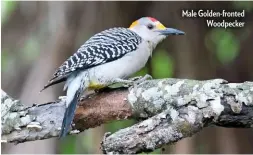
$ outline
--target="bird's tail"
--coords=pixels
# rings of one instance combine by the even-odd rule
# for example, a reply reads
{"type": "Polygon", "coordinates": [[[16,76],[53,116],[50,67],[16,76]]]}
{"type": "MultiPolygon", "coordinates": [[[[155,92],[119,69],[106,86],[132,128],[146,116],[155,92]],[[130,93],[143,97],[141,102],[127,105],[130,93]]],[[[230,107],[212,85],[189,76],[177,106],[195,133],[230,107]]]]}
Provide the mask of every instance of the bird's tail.
{"type": "Polygon", "coordinates": [[[66,109],[63,120],[60,134],[59,138],[62,138],[66,136],[68,132],[74,117],[76,107],[78,103],[79,97],[80,92],[78,91],[76,91],[74,96],[72,100],[70,102],[67,108],[66,109]]]}

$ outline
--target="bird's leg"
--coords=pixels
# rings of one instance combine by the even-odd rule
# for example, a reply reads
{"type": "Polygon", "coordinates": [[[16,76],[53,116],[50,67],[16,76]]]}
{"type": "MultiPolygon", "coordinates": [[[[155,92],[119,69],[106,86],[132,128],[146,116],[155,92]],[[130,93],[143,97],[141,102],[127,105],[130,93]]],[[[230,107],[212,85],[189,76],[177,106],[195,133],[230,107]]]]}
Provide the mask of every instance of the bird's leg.
{"type": "Polygon", "coordinates": [[[105,92],[117,89],[127,88],[131,86],[132,84],[133,86],[133,82],[132,80],[128,80],[117,78],[113,80],[107,85],[107,86],[103,88],[93,90],[95,91],[95,93],[105,92]]]}
{"type": "Polygon", "coordinates": [[[146,74],[144,77],[140,76],[131,78],[127,80],[118,78],[114,80],[114,83],[119,83],[123,84],[123,87],[128,87],[133,86],[135,90],[139,84],[149,79],[153,79],[152,78],[150,75],[146,74]]]}
{"type": "Polygon", "coordinates": [[[150,81],[152,78],[152,76],[148,74],[146,74],[146,75],[142,77],[143,76],[135,77],[133,78],[135,82],[137,82],[139,84],[149,79],[150,81]],[[136,78],[137,78],[137,79],[136,80],[136,78]]]}
{"type": "Polygon", "coordinates": [[[142,76],[138,76],[130,78],[129,79],[129,80],[134,81],[138,80],[144,77],[142,76]]]}
{"type": "Polygon", "coordinates": [[[132,78],[126,79],[117,78],[110,82],[112,83],[110,84],[106,87],[100,89],[96,89],[95,91],[96,93],[109,91],[113,89],[117,89],[126,87],[128,88],[132,86],[135,88],[137,88],[137,84],[138,85],[143,82],[149,79],[153,79],[151,78],[153,77],[148,74],[144,75],[146,76],[137,76],[132,78]]]}
{"type": "Polygon", "coordinates": [[[146,74],[146,75],[142,77],[138,77],[138,79],[134,81],[133,85],[132,85],[135,92],[136,90],[138,85],[149,79],[151,80],[152,78],[152,76],[148,74],[146,74]]]}
{"type": "Polygon", "coordinates": [[[114,84],[117,83],[122,84],[123,87],[128,87],[132,85],[133,85],[134,81],[132,80],[128,80],[117,78],[116,79],[115,78],[113,82],[114,84]]]}

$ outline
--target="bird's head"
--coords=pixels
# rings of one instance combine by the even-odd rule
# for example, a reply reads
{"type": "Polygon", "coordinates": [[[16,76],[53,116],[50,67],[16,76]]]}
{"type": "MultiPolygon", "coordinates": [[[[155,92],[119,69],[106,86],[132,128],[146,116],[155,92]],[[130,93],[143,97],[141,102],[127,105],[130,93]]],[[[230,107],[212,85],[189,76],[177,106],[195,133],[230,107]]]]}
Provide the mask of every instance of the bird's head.
{"type": "Polygon", "coordinates": [[[169,35],[182,35],[186,34],[182,31],[172,28],[167,28],[161,23],[156,19],[151,17],[143,17],[133,22],[129,28],[131,30],[135,32],[145,40],[152,42],[154,45],[155,46],[169,35]]]}

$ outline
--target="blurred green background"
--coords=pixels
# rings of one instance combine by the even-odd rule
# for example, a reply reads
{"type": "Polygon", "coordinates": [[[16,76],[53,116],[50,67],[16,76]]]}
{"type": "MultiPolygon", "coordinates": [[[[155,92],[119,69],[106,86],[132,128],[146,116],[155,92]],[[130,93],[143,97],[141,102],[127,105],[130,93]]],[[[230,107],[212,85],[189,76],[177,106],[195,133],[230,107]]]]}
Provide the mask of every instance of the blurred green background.
{"type": "MultiPolygon", "coordinates": [[[[94,34],[108,28],[120,26],[127,27],[134,21],[143,16],[153,16],[162,22],[165,26],[179,29],[185,31],[187,35],[183,36],[171,36],[157,47],[146,67],[135,75],[151,74],[155,78],[166,78],[170,77],[195,79],[202,80],[216,78],[223,78],[231,82],[253,81],[253,45],[253,2],[239,2],[232,1],[226,2],[133,2],[48,2],[2,1],[2,18],[1,22],[2,30],[1,66],[2,80],[2,89],[15,98],[21,99],[23,103],[30,105],[34,103],[42,103],[55,100],[60,95],[64,95],[61,84],[51,88],[40,94],[38,93],[59,65],[74,52],[86,40],[94,34]],[[208,28],[204,18],[181,18],[181,9],[195,9],[236,10],[241,11],[246,9],[246,17],[237,19],[246,23],[244,28],[225,29],[221,28],[208,28]]],[[[158,149],[153,153],[253,153],[253,131],[249,129],[232,129],[213,127],[206,129],[190,138],[186,138],[175,144],[158,149]]],[[[105,132],[113,132],[133,124],[134,120],[112,122],[93,129],[88,130],[78,135],[70,136],[61,141],[54,139],[32,142],[16,145],[8,144],[2,146],[2,153],[67,153],[71,154],[82,153],[100,153],[100,143],[105,132]]],[[[225,18],[231,21],[235,18],[225,18]]]]}

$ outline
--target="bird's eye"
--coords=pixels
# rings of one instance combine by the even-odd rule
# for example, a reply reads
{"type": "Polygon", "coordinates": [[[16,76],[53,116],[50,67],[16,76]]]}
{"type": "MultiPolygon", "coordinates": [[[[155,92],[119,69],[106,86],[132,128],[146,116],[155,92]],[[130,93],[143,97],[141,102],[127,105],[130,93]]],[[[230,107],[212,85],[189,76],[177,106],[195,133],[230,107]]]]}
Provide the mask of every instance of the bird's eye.
{"type": "Polygon", "coordinates": [[[152,29],[155,27],[151,24],[149,24],[148,23],[147,28],[151,30],[152,29]]]}

